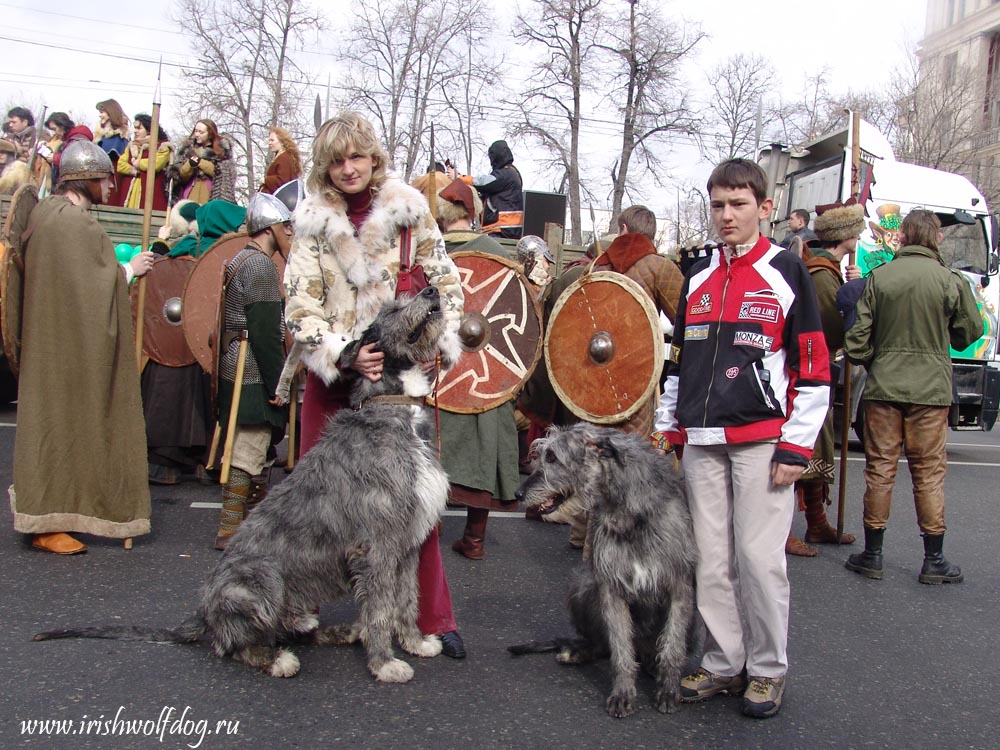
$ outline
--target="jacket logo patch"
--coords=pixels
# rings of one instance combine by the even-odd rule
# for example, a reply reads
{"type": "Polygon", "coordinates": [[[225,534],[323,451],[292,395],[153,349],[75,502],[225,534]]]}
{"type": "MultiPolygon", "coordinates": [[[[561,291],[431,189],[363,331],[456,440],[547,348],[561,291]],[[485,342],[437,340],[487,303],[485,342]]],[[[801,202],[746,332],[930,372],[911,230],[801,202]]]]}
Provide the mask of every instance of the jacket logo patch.
{"type": "Polygon", "coordinates": [[[675,364],[679,364],[680,360],[681,352],[681,348],[677,346],[672,344],[669,349],[669,360],[675,364]]]}
{"type": "Polygon", "coordinates": [[[736,331],[734,338],[734,345],[738,345],[749,346],[761,349],[765,351],[770,351],[773,345],[774,337],[755,332],[745,331],[736,331]]]}
{"type": "Polygon", "coordinates": [[[685,327],[684,340],[708,340],[709,325],[698,325],[696,326],[689,326],[685,327]]]}
{"type": "Polygon", "coordinates": [[[728,379],[735,379],[739,373],[739,368],[734,366],[729,368],[725,372],[725,374],[728,379]]]}
{"type": "Polygon", "coordinates": [[[710,313],[712,309],[711,293],[703,293],[697,303],[690,308],[690,315],[697,315],[710,313]]]}
{"type": "Polygon", "coordinates": [[[780,307],[777,303],[757,302],[752,302],[742,301],[738,318],[739,320],[752,320],[772,323],[776,323],[779,319],[780,307]]]}

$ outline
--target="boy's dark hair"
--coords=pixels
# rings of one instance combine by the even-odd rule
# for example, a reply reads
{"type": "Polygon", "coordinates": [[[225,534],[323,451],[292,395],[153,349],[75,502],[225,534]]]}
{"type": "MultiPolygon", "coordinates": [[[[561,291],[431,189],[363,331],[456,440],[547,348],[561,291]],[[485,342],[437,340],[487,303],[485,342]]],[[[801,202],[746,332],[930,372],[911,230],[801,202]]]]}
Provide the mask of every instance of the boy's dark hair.
{"type": "Polygon", "coordinates": [[[44,124],[49,129],[50,124],[54,124],[62,128],[67,133],[75,127],[75,124],[67,114],[63,112],[54,112],[49,115],[44,124]]]}
{"type": "Polygon", "coordinates": [[[34,118],[31,111],[23,107],[14,107],[7,112],[7,117],[16,117],[26,121],[29,126],[35,126],[34,118]]]}
{"type": "Polygon", "coordinates": [[[808,225],[811,217],[809,211],[802,209],[796,209],[791,212],[791,215],[796,216],[803,221],[806,226],[808,225]]]}
{"type": "Polygon", "coordinates": [[[752,191],[759,207],[767,198],[767,176],[763,169],[756,163],[747,159],[738,158],[725,161],[716,166],[709,178],[707,185],[707,189],[710,195],[713,187],[719,187],[731,189],[747,188],[752,191]]]}
{"type": "Polygon", "coordinates": [[[651,240],[655,242],[656,227],[656,219],[654,213],[646,207],[641,205],[637,205],[624,209],[620,214],[617,223],[625,226],[628,231],[644,235],[651,240]]]}

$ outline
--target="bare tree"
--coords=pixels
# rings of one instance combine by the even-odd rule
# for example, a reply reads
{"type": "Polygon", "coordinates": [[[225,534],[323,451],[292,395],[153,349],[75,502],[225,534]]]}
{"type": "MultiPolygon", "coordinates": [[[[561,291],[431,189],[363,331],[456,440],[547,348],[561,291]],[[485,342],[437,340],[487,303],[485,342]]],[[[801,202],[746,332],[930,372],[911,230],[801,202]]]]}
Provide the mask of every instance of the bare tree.
{"type": "Polygon", "coordinates": [[[688,30],[669,24],[657,10],[637,9],[637,0],[629,0],[628,13],[610,26],[608,41],[597,45],[611,55],[615,67],[608,90],[621,93],[612,97],[622,118],[621,152],[611,168],[612,188],[612,218],[616,218],[621,210],[624,197],[630,183],[630,169],[634,155],[642,159],[645,173],[657,174],[660,162],[653,147],[654,142],[673,132],[693,133],[694,123],[687,99],[687,93],[679,74],[681,61],[704,37],[700,30],[688,30]]]}
{"type": "Polygon", "coordinates": [[[594,53],[602,19],[599,0],[532,0],[533,12],[528,15],[518,14],[515,26],[515,37],[542,53],[541,59],[533,65],[531,74],[517,103],[522,113],[522,120],[514,132],[535,140],[549,155],[549,163],[559,169],[564,176],[569,205],[572,242],[579,245],[582,241],[581,220],[580,139],[581,124],[584,116],[584,95],[596,77],[594,53]]]}
{"type": "Polygon", "coordinates": [[[460,169],[468,174],[472,172],[475,146],[481,140],[478,136],[481,124],[485,119],[484,113],[496,104],[497,90],[502,87],[506,62],[505,56],[491,53],[488,42],[496,27],[486,0],[470,0],[465,20],[455,32],[450,44],[453,52],[461,61],[454,75],[444,82],[442,93],[453,116],[445,119],[443,125],[452,136],[451,141],[461,153],[464,163],[460,169]]]}
{"type": "Polygon", "coordinates": [[[175,10],[175,22],[190,33],[192,51],[201,64],[198,68],[185,68],[183,75],[189,85],[181,99],[189,117],[214,119],[222,132],[231,133],[235,148],[234,158],[242,169],[237,191],[240,196],[246,197],[257,184],[267,160],[257,158],[260,151],[266,154],[267,128],[280,124],[295,134],[310,132],[303,110],[308,82],[304,73],[294,62],[290,54],[292,40],[302,42],[307,33],[325,29],[325,18],[308,8],[302,0],[179,0],[175,10]]]}
{"type": "Polygon", "coordinates": [[[429,132],[433,122],[443,138],[439,151],[457,150],[456,140],[464,153],[470,154],[472,125],[483,96],[479,80],[470,69],[480,61],[474,48],[484,33],[482,0],[358,0],[353,7],[355,17],[342,59],[350,71],[347,87],[350,103],[366,113],[379,125],[396,168],[407,181],[418,167],[421,156],[429,154],[429,132]],[[455,112],[465,107],[459,126],[455,126],[455,112]]]}
{"type": "Polygon", "coordinates": [[[975,160],[971,141],[981,128],[981,107],[978,98],[978,80],[972,71],[959,66],[950,66],[940,59],[923,62],[917,71],[916,64],[898,75],[895,82],[898,93],[897,136],[895,144],[896,156],[901,160],[947,171],[959,172],[972,170],[975,160]]]}
{"type": "Polygon", "coordinates": [[[729,57],[711,71],[707,79],[713,96],[707,107],[712,114],[706,123],[707,132],[703,132],[701,139],[704,154],[713,162],[739,157],[754,158],[758,117],[758,111],[770,90],[775,75],[772,66],[758,55],[740,53],[729,57]]]}

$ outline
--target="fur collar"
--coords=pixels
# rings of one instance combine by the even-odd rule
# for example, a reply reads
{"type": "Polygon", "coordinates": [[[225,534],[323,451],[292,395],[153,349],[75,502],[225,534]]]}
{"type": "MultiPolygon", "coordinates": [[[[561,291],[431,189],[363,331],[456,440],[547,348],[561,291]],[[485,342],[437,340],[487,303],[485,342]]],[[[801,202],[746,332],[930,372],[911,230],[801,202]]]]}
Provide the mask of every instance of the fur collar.
{"type": "Polygon", "coordinates": [[[128,127],[122,128],[114,128],[110,126],[102,127],[99,124],[93,132],[93,140],[96,144],[103,139],[117,136],[127,140],[131,140],[130,131],[128,127]]]}
{"type": "Polygon", "coordinates": [[[393,299],[393,288],[386,265],[393,261],[398,262],[398,242],[400,230],[405,226],[416,227],[428,209],[423,195],[391,173],[375,195],[371,211],[358,236],[348,218],[344,200],[336,194],[329,198],[319,194],[309,195],[294,212],[294,223],[297,236],[302,239],[314,238],[328,245],[334,260],[350,284],[357,289],[356,310],[356,329],[361,330],[374,320],[383,304],[393,299]]]}
{"type": "MultiPolygon", "coordinates": [[[[221,156],[216,156],[213,149],[205,149],[210,153],[203,157],[215,161],[231,158],[233,145],[230,137],[224,134],[220,134],[219,142],[221,152],[221,156]]],[[[180,141],[176,148],[176,152],[181,159],[188,158],[197,149],[192,138],[189,136],[180,141]]],[[[197,147],[200,150],[205,147],[197,147]]]]}
{"type": "Polygon", "coordinates": [[[637,262],[645,256],[656,254],[656,249],[650,239],[644,235],[635,232],[622,235],[616,238],[602,255],[597,259],[596,266],[610,266],[614,271],[624,274],[637,262]]]}

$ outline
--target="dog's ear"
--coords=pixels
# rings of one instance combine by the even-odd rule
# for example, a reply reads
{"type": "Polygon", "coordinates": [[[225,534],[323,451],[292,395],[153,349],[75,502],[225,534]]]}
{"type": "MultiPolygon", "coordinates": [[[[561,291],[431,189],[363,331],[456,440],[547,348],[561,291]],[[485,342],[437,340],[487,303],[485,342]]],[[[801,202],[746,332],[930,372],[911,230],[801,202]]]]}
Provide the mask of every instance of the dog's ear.
{"type": "Polygon", "coordinates": [[[337,362],[337,367],[342,371],[348,371],[353,365],[363,344],[363,340],[353,340],[343,349],[337,362]]]}
{"type": "Polygon", "coordinates": [[[602,436],[591,442],[587,443],[588,447],[596,452],[599,457],[616,461],[623,469],[625,465],[621,451],[614,444],[610,438],[602,436]]]}

